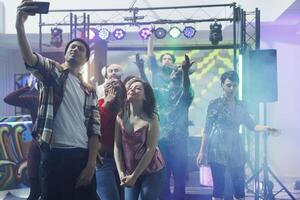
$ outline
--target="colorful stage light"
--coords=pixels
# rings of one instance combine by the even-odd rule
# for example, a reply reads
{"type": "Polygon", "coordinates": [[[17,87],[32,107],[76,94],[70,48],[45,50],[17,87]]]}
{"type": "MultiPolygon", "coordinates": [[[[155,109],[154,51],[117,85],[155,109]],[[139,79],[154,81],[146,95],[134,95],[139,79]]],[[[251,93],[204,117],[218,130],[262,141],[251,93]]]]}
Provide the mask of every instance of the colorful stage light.
{"type": "Polygon", "coordinates": [[[51,45],[56,47],[57,48],[61,47],[63,42],[62,36],[63,30],[61,28],[55,27],[53,28],[51,28],[51,39],[50,43],[51,45]]]}
{"type": "Polygon", "coordinates": [[[169,35],[173,38],[174,38],[174,39],[179,37],[181,33],[181,30],[177,27],[176,26],[172,27],[169,31],[169,35]]]}
{"type": "Polygon", "coordinates": [[[142,28],[139,32],[139,34],[141,38],[146,40],[151,34],[151,33],[150,29],[145,27],[146,28],[142,28]]]}
{"type": "Polygon", "coordinates": [[[164,28],[160,27],[158,28],[156,28],[154,32],[155,37],[158,39],[162,39],[166,36],[167,32],[164,28]]]}
{"type": "Polygon", "coordinates": [[[110,31],[108,29],[104,28],[100,28],[99,30],[99,34],[98,32],[100,39],[105,40],[107,40],[108,39],[110,35],[110,31]]]}
{"type": "Polygon", "coordinates": [[[118,28],[114,30],[113,35],[115,39],[120,40],[124,38],[126,34],[126,33],[123,29],[119,28],[118,28]]]}
{"type": "Polygon", "coordinates": [[[99,32],[95,29],[89,29],[89,31],[87,35],[85,36],[90,38],[89,39],[89,40],[93,40],[97,37],[98,33],[99,32]]]}
{"type": "Polygon", "coordinates": [[[189,38],[189,39],[194,37],[196,33],[196,29],[194,27],[190,26],[186,26],[183,31],[183,35],[187,38],[189,38]]]}

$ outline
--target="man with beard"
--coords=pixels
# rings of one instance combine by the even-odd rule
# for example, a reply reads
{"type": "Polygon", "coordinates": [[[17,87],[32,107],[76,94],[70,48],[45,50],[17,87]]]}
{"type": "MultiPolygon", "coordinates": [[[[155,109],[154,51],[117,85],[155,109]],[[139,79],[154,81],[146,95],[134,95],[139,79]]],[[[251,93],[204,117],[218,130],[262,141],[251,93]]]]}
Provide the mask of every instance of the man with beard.
{"type": "Polygon", "coordinates": [[[98,99],[103,98],[104,98],[105,94],[104,90],[105,86],[108,81],[113,79],[117,80],[121,80],[121,79],[123,75],[123,70],[121,65],[117,64],[111,64],[106,67],[103,67],[101,71],[101,72],[105,79],[104,83],[96,87],[96,91],[98,98],[98,99]]]}
{"type": "Polygon", "coordinates": [[[160,58],[161,65],[158,64],[154,55],[153,34],[148,37],[147,50],[149,66],[152,73],[152,85],[157,103],[160,125],[160,134],[159,147],[163,155],[166,165],[166,175],[163,184],[162,192],[160,196],[160,200],[180,199],[184,199],[185,191],[185,184],[187,165],[187,149],[188,127],[188,109],[193,99],[193,92],[190,86],[190,81],[189,77],[190,69],[193,63],[190,63],[188,56],[185,56],[185,61],[181,67],[175,66],[175,55],[168,53],[162,54],[160,58]],[[171,174],[173,174],[174,180],[174,190],[173,199],[170,190],[170,182],[171,174]]]}
{"type": "Polygon", "coordinates": [[[160,147],[164,157],[166,166],[166,177],[164,181],[162,192],[160,196],[160,200],[180,200],[185,199],[185,185],[187,174],[187,166],[188,158],[187,145],[188,135],[189,137],[188,126],[189,120],[188,118],[189,108],[193,100],[194,94],[190,81],[189,76],[191,72],[190,69],[194,62],[190,62],[189,57],[185,54],[185,60],[181,66],[173,69],[169,79],[168,92],[168,98],[166,110],[167,116],[166,124],[164,126],[165,136],[160,141],[160,147]],[[171,174],[173,174],[174,184],[174,192],[171,198],[170,183],[171,174]]]}
{"type": "Polygon", "coordinates": [[[34,8],[31,0],[23,0],[17,10],[16,24],[17,36],[20,49],[27,68],[42,84],[39,91],[40,95],[37,119],[33,130],[40,145],[41,151],[41,163],[43,171],[41,179],[47,184],[42,184],[42,199],[55,200],[83,200],[87,199],[92,200],[97,200],[95,176],[96,157],[99,146],[100,124],[99,112],[97,106],[97,99],[95,91],[87,84],[82,79],[81,71],[84,64],[89,60],[90,50],[86,42],[80,39],[71,40],[66,46],[65,51],[65,62],[60,64],[53,60],[43,57],[37,53],[33,53],[26,36],[24,24],[34,8]]]}

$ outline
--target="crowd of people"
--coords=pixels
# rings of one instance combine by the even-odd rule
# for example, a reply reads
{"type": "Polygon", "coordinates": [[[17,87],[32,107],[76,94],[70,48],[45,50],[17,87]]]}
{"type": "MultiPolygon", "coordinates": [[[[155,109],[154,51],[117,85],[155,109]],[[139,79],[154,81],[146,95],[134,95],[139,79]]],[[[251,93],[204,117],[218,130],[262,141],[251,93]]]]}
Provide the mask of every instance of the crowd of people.
{"type": "MultiPolygon", "coordinates": [[[[30,110],[34,126],[32,132],[33,138],[28,157],[28,171],[31,191],[28,199],[53,200],[157,200],[185,200],[188,154],[187,145],[189,120],[188,115],[194,96],[189,75],[193,73],[191,66],[195,63],[186,55],[183,63],[178,66],[174,55],[168,53],[161,55],[160,62],[156,60],[153,50],[153,37],[149,36],[147,45],[148,65],[153,77],[149,82],[144,70],[144,61],[137,56],[135,62],[140,72],[140,77],[131,76],[123,78],[123,67],[118,64],[111,64],[103,68],[104,83],[95,88],[82,80],[81,70],[90,57],[90,46],[82,39],[73,39],[65,47],[64,62],[60,63],[33,52],[27,39],[24,25],[32,8],[29,0],[23,0],[17,10],[16,28],[19,47],[27,69],[34,77],[26,87],[13,92],[5,98],[5,102],[17,106],[21,106],[30,110]],[[170,188],[171,176],[174,180],[174,189],[172,194],[170,188]]],[[[213,199],[222,199],[224,195],[225,170],[229,171],[233,184],[234,194],[237,199],[245,199],[245,175],[244,171],[245,155],[239,132],[239,126],[244,123],[250,130],[277,134],[279,130],[263,125],[256,125],[250,116],[242,102],[236,98],[239,79],[236,71],[227,71],[221,77],[221,86],[224,92],[222,96],[210,102],[208,107],[205,128],[200,151],[196,159],[198,165],[208,163],[211,168],[213,180],[213,199]]]]}

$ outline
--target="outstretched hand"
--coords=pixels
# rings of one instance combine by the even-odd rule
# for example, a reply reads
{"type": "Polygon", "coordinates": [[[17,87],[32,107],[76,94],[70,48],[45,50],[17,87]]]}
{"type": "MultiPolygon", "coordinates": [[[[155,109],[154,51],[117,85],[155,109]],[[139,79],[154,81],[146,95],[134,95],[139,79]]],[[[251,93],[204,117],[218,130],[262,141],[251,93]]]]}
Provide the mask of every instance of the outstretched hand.
{"type": "Polygon", "coordinates": [[[193,61],[191,62],[188,56],[189,55],[185,55],[185,61],[183,61],[182,65],[182,69],[184,72],[188,72],[190,68],[195,62],[193,61]]]}
{"type": "Polygon", "coordinates": [[[136,61],[134,62],[138,67],[140,70],[144,70],[144,61],[141,57],[140,59],[140,56],[137,52],[136,57],[136,61]]]}
{"type": "Polygon", "coordinates": [[[277,136],[281,135],[281,131],[278,129],[270,127],[267,127],[267,130],[266,130],[269,134],[273,136],[277,136]]]}

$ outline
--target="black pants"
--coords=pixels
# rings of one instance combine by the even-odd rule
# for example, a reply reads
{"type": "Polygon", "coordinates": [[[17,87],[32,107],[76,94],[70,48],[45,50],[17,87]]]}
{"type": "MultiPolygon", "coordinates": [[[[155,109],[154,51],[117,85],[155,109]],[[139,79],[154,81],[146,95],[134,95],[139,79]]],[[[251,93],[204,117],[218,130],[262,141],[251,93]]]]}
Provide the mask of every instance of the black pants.
{"type": "Polygon", "coordinates": [[[165,163],[166,172],[164,177],[162,190],[160,196],[160,200],[181,200],[185,199],[185,189],[187,173],[187,163],[188,159],[187,148],[187,141],[183,139],[180,143],[173,145],[175,144],[170,144],[169,140],[161,139],[159,142],[159,147],[162,153],[165,163]],[[172,196],[170,188],[170,182],[171,174],[173,175],[174,181],[174,192],[172,196]]]}
{"type": "Polygon", "coordinates": [[[47,200],[97,200],[96,185],[96,180],[94,175],[92,181],[89,185],[77,188],[75,188],[76,183],[78,178],[82,171],[85,167],[87,163],[88,155],[88,150],[79,148],[63,149],[55,148],[50,151],[48,161],[47,168],[47,200]]]}
{"type": "Polygon", "coordinates": [[[40,196],[40,185],[39,178],[35,177],[33,178],[29,178],[30,188],[30,193],[27,199],[28,200],[38,200],[40,196]]]}
{"type": "Polygon", "coordinates": [[[234,191],[234,196],[239,199],[240,198],[244,198],[245,196],[245,175],[244,166],[228,168],[226,170],[226,166],[218,164],[219,163],[210,163],[213,181],[213,197],[219,198],[223,198],[224,194],[225,182],[225,171],[228,170],[228,172],[231,177],[233,187],[234,191]]]}

